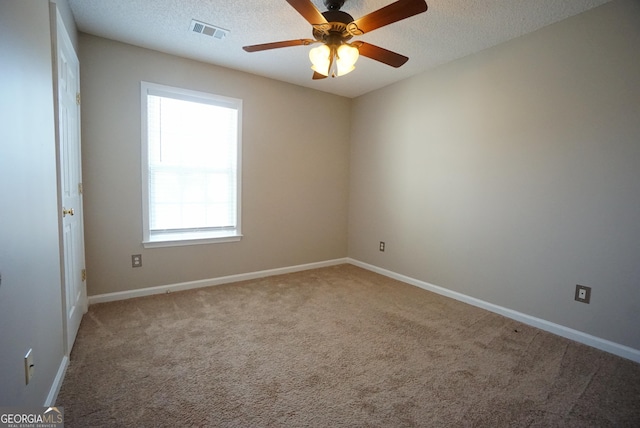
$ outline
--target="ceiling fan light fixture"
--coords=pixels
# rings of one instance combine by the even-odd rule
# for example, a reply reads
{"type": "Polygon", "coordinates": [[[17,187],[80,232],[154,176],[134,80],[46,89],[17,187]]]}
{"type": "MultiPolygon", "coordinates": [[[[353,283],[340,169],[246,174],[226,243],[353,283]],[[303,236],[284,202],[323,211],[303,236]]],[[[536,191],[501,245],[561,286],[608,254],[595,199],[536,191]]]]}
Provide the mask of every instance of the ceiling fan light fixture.
{"type": "Polygon", "coordinates": [[[309,57],[312,63],[311,68],[316,72],[325,76],[334,75],[341,76],[347,74],[355,69],[355,63],[359,56],[359,52],[357,48],[346,43],[341,45],[337,48],[323,44],[310,50],[309,57]]]}

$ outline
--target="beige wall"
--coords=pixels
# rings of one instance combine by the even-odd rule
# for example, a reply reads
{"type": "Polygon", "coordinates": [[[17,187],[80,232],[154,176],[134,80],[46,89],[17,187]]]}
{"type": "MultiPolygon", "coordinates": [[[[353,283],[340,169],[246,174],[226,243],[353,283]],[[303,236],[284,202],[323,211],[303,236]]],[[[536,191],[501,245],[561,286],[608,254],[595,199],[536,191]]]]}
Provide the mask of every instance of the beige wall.
{"type": "Polygon", "coordinates": [[[86,255],[88,274],[88,295],[93,295],[205,279],[347,257],[347,226],[350,99],[340,97],[92,36],[80,34],[80,47],[82,99],[82,120],[86,255]],[[140,80],[218,94],[243,99],[243,157],[242,230],[244,237],[241,242],[166,248],[142,249],[142,230],[140,162],[140,80]],[[130,255],[143,254],[143,267],[132,269],[130,255]]]}
{"type": "Polygon", "coordinates": [[[349,257],[640,350],[640,123],[640,2],[618,0],[518,39],[356,99],[353,107],[350,182],[349,257]],[[591,305],[573,301],[575,283],[593,287],[591,305]],[[388,243],[385,253],[378,252],[378,240],[388,243]]]}
{"type": "Polygon", "coordinates": [[[64,343],[59,246],[54,107],[49,3],[45,0],[0,1],[0,274],[0,406],[44,406],[64,357],[64,343]],[[30,348],[34,359],[35,373],[29,384],[25,385],[24,356],[30,348]]]}

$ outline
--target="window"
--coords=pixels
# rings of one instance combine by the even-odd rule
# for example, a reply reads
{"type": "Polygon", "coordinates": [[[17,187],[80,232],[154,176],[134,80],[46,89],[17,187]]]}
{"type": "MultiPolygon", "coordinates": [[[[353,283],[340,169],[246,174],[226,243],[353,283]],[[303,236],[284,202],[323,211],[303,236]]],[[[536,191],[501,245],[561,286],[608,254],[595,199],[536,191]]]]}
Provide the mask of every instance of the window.
{"type": "Polygon", "coordinates": [[[143,243],[146,247],[184,245],[240,240],[240,192],[241,126],[241,100],[149,83],[141,82],[142,119],[143,243]]]}

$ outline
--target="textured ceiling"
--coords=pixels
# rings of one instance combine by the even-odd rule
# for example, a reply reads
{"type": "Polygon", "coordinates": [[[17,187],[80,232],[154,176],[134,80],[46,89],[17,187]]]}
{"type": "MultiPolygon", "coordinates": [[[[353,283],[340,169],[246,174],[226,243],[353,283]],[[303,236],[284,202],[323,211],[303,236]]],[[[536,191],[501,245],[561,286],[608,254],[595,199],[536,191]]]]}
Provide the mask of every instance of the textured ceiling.
{"type": "MultiPolygon", "coordinates": [[[[355,71],[345,76],[313,81],[308,56],[309,47],[300,46],[250,53],[243,51],[241,46],[293,39],[312,38],[310,24],[283,0],[68,0],[79,30],[86,33],[300,85],[348,97],[355,97],[459,58],[496,45],[605,3],[611,0],[427,0],[429,11],[354,38],[409,56],[410,60],[400,68],[396,69],[364,57],[358,60],[355,71]],[[226,38],[219,40],[189,31],[192,18],[230,31],[226,38]]],[[[389,0],[347,0],[342,9],[357,19],[393,2],[389,0]]],[[[320,11],[327,10],[321,0],[311,0],[320,11]]]]}

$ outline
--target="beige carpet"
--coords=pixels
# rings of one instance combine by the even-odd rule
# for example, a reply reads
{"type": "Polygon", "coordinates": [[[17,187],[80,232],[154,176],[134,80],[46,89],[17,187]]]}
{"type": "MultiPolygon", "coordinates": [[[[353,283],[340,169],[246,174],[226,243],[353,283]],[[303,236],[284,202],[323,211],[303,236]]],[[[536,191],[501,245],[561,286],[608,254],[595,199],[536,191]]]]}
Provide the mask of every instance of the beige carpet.
{"type": "Polygon", "coordinates": [[[250,427],[386,427],[417,426],[434,427],[640,427],[640,365],[459,302],[407,285],[350,265],[332,267],[226,285],[91,306],[82,323],[57,405],[64,406],[66,426],[177,427],[193,426],[250,427]]]}

